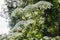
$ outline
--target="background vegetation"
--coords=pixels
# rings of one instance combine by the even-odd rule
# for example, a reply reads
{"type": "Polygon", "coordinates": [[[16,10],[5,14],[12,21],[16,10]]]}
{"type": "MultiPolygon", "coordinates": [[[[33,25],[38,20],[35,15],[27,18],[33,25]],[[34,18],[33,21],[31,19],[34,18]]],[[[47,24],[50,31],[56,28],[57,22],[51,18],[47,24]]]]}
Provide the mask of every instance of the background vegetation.
{"type": "Polygon", "coordinates": [[[10,23],[11,28],[10,26],[11,30],[10,32],[8,35],[4,34],[6,35],[1,35],[1,38],[0,39],[3,40],[60,40],[60,31],[59,33],[60,29],[60,4],[58,0],[6,0],[7,4],[6,4],[9,10],[9,16],[11,20],[10,23]]]}

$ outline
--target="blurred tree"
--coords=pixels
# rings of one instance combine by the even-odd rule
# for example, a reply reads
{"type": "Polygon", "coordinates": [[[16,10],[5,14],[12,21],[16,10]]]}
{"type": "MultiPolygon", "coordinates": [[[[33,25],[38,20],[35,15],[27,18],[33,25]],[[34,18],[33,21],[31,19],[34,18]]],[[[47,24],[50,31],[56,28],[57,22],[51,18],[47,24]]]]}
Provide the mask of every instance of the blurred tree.
{"type": "MultiPolygon", "coordinates": [[[[45,14],[44,14],[44,17],[45,17],[45,25],[46,25],[46,29],[45,28],[46,32],[47,32],[48,29],[47,28],[49,28],[50,29],[50,27],[53,28],[55,32],[52,33],[56,36],[56,35],[59,35],[60,33],[59,30],[60,30],[60,27],[59,26],[60,26],[60,3],[59,3],[59,0],[43,0],[43,1],[47,1],[53,4],[53,7],[51,9],[48,9],[44,11],[45,14]],[[57,34],[56,35],[54,34],[56,32],[57,34]]],[[[11,18],[10,25],[13,28],[17,22],[19,22],[21,19],[18,15],[14,17],[11,17],[12,12],[16,9],[16,12],[19,8],[23,8],[26,7],[28,5],[34,4],[37,3],[38,1],[41,1],[41,0],[11,0],[9,1],[9,0],[6,0],[7,1],[7,5],[9,10],[10,18],[11,18]],[[17,8],[18,7],[18,8],[17,8]],[[16,9],[17,8],[17,9],[16,9]]],[[[51,31],[49,30],[49,32],[51,32],[52,30],[51,31]]],[[[51,34],[51,33],[48,33],[48,34],[51,34]]],[[[44,34],[48,35],[45,33],[44,34]]],[[[14,15],[14,14],[13,14],[14,15]]],[[[51,36],[52,36],[52,35],[51,36]]]]}
{"type": "Polygon", "coordinates": [[[10,26],[13,28],[17,21],[18,20],[20,20],[19,17],[15,18],[16,17],[11,17],[12,10],[13,12],[15,8],[16,10],[17,7],[22,8],[23,8],[28,5],[37,3],[37,2],[41,0],[6,0],[7,3],[6,4],[9,10],[9,14],[11,21],[10,22],[10,26]]]}
{"type": "MultiPolygon", "coordinates": [[[[41,0],[18,0],[18,3],[16,5],[11,5],[14,4],[12,0],[10,2],[12,2],[12,4],[10,5],[11,8],[9,8],[9,6],[8,7],[9,8],[9,12],[12,12],[10,13],[11,22],[10,23],[11,23],[11,27],[13,28],[11,30],[10,32],[9,35],[5,36],[6,38],[4,38],[5,40],[41,40],[42,39],[42,40],[60,40],[60,32],[59,31],[60,31],[60,27],[59,26],[60,26],[60,4],[59,4],[58,0],[43,0],[42,2],[41,0]],[[13,6],[12,8],[11,6],[13,6]],[[51,3],[53,3],[51,4],[51,3]],[[48,2],[47,2],[48,1],[48,2]],[[13,10],[12,10],[13,9],[13,10]],[[11,11],[10,11],[11,10],[11,11]]],[[[13,0],[17,2],[16,0],[13,0]]],[[[9,5],[9,4],[8,4],[9,5]]]]}
{"type": "MultiPolygon", "coordinates": [[[[52,35],[56,36],[60,35],[60,31],[59,33],[60,29],[60,15],[59,17],[60,13],[60,2],[59,4],[58,0],[44,0],[47,1],[53,4],[52,8],[50,9],[45,10],[45,20],[46,18],[45,23],[47,26],[45,26],[49,29],[47,29],[49,33],[50,34],[52,34],[48,36],[54,36],[52,35]]],[[[46,35],[47,35],[47,34],[46,33],[46,35]]]]}

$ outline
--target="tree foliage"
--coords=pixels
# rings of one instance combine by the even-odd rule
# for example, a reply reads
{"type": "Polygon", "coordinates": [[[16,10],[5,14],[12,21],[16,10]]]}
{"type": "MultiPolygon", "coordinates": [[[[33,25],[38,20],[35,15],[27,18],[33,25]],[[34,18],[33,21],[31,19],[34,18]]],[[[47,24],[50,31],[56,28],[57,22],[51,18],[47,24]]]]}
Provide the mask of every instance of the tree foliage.
{"type": "MultiPolygon", "coordinates": [[[[16,4],[17,6],[15,6],[15,7],[12,5],[12,6],[10,6],[11,8],[9,8],[9,6],[8,6],[9,10],[11,13],[10,13],[11,22],[10,23],[11,23],[11,27],[13,28],[11,30],[10,33],[7,35],[2,36],[2,38],[0,38],[1,40],[60,40],[60,32],[59,32],[60,31],[60,27],[59,26],[60,26],[60,3],[58,2],[58,0],[43,0],[42,2],[41,0],[18,0],[18,1],[14,0],[15,2],[19,2],[16,4]],[[15,8],[13,9],[13,7],[15,8]],[[13,7],[12,7],[13,6],[13,7]],[[13,9],[13,10],[12,9],[13,9]],[[10,11],[11,10],[11,11],[10,11]]],[[[12,3],[13,1],[11,1],[12,3]]],[[[9,4],[8,4],[9,5],[9,4]]]]}

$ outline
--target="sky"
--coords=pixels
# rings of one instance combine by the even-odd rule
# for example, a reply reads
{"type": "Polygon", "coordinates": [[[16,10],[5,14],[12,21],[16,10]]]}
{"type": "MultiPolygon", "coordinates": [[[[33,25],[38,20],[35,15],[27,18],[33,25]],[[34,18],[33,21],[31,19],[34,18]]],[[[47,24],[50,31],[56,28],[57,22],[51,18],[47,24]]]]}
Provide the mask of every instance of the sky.
{"type": "Polygon", "coordinates": [[[5,18],[4,18],[0,16],[0,34],[2,34],[7,33],[8,35],[9,28],[7,27],[8,25],[8,23],[5,18]]]}
{"type": "MultiPolygon", "coordinates": [[[[4,33],[8,34],[9,33],[9,29],[8,27],[7,29],[8,25],[7,19],[6,19],[2,17],[1,16],[0,14],[0,34],[4,34],[4,33]]],[[[2,8],[1,8],[4,3],[4,0],[0,0],[0,13],[1,15],[2,8]]]]}

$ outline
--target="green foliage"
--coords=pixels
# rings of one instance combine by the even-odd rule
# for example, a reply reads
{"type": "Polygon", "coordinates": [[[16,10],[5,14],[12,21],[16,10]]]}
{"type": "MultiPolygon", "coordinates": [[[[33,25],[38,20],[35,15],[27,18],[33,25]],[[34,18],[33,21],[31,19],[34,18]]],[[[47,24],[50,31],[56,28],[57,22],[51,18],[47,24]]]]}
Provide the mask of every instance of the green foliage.
{"type": "MultiPolygon", "coordinates": [[[[47,26],[46,25],[47,29],[47,31],[48,29],[50,34],[49,36],[54,36],[52,35],[56,36],[60,35],[60,31],[59,33],[60,27],[59,28],[60,24],[60,20],[59,22],[60,18],[59,16],[60,14],[60,2],[59,4],[58,0],[47,0],[53,4],[53,7],[49,10],[48,8],[45,12],[45,20],[46,18],[45,23],[47,26]],[[49,30],[49,29],[50,29],[51,30],[49,30]]],[[[47,35],[47,34],[46,33],[46,35],[47,35]]]]}
{"type": "MultiPolygon", "coordinates": [[[[58,0],[46,0],[42,1],[36,0],[19,0],[19,2],[17,8],[13,9],[14,10],[10,12],[12,13],[10,15],[11,21],[11,23],[13,27],[12,28],[9,34],[7,35],[2,36],[2,38],[0,38],[2,40],[60,40],[60,31],[59,33],[60,27],[59,28],[60,24],[60,2],[59,4],[58,0]],[[48,2],[47,3],[47,1],[48,1],[48,2]]],[[[12,10],[12,9],[10,9],[8,10],[12,10]]],[[[13,8],[12,6],[11,8],[13,8]]]]}
{"type": "Polygon", "coordinates": [[[45,22],[45,18],[44,18],[44,10],[46,10],[47,8],[51,8],[52,4],[48,2],[45,1],[41,1],[35,4],[29,5],[24,8],[18,8],[12,12],[12,14],[11,17],[18,17],[19,15],[21,21],[17,22],[16,24],[12,30],[13,33],[16,33],[17,32],[17,33],[21,33],[21,35],[19,36],[19,40],[21,38],[21,40],[27,39],[26,40],[30,40],[31,38],[37,39],[37,40],[40,39],[41,37],[43,37],[44,28],[45,28],[44,22],[45,22]],[[36,7],[35,5],[37,5],[36,7]],[[19,32],[19,31],[21,31],[19,32]],[[48,4],[47,4],[48,3],[48,4]],[[49,4],[49,5],[48,5],[49,4]]]}

